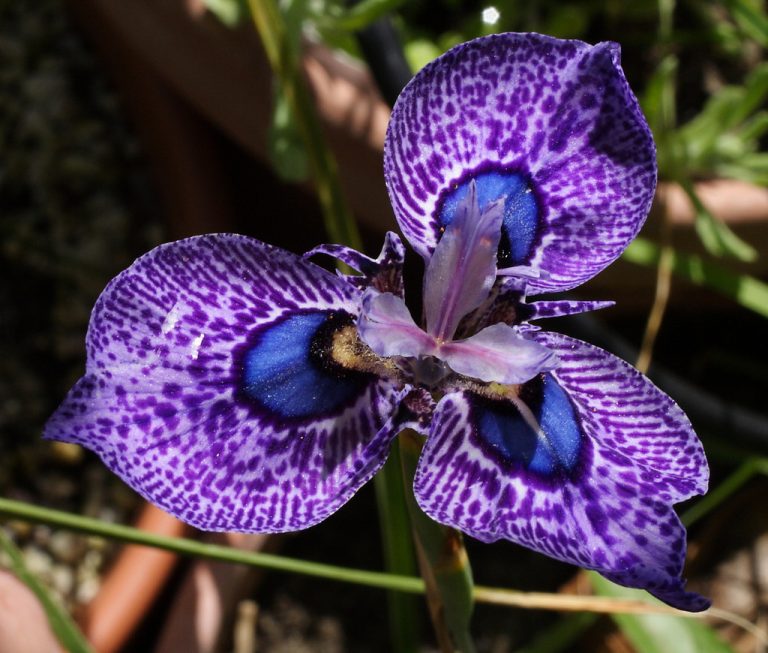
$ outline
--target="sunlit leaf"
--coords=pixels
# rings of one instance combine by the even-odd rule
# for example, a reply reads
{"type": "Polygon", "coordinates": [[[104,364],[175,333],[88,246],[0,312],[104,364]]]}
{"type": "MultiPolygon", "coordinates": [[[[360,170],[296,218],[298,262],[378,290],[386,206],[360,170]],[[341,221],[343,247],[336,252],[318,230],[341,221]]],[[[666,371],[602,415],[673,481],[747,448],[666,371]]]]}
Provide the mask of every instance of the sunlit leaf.
{"type": "MultiPolygon", "coordinates": [[[[720,266],[706,261],[700,257],[675,251],[673,255],[673,272],[678,276],[690,282],[719,292],[746,308],[768,318],[768,285],[752,276],[734,273],[720,266]]],[[[661,247],[644,238],[636,238],[624,252],[623,259],[636,264],[653,267],[657,266],[661,255],[661,247]]]]}
{"type": "Polygon", "coordinates": [[[731,126],[741,123],[746,119],[755,111],[763,106],[768,96],[768,63],[764,63],[757,66],[749,75],[742,86],[743,94],[740,100],[734,107],[734,111],[730,118],[729,122],[731,126]]]}
{"type": "Polygon", "coordinates": [[[758,255],[757,251],[750,245],[737,236],[728,226],[713,215],[703,204],[690,181],[686,180],[682,182],[682,186],[695,208],[695,228],[702,242],[709,252],[717,256],[730,256],[743,261],[753,261],[757,259],[758,255]]]}
{"type": "Polygon", "coordinates": [[[768,16],[757,0],[725,0],[725,4],[730,10],[739,27],[749,36],[757,41],[765,47],[768,46],[768,16]]]}
{"type": "Polygon", "coordinates": [[[660,62],[647,84],[641,100],[641,105],[649,125],[656,136],[667,126],[671,125],[674,120],[674,115],[668,115],[673,108],[668,106],[670,92],[674,93],[676,75],[678,67],[678,60],[676,56],[670,54],[660,62]]]}
{"type": "Polygon", "coordinates": [[[362,0],[342,14],[334,19],[334,27],[345,30],[352,31],[357,31],[366,27],[379,18],[393,11],[404,4],[405,0],[362,0]]]}
{"type": "Polygon", "coordinates": [[[228,27],[236,27],[247,15],[248,10],[246,0],[203,0],[206,9],[216,16],[220,21],[228,27]]]}
{"type": "Polygon", "coordinates": [[[281,84],[276,83],[275,87],[272,120],[268,135],[269,151],[272,164],[278,175],[285,180],[296,182],[305,181],[309,175],[309,164],[308,155],[298,127],[281,84]]]}
{"type": "Polygon", "coordinates": [[[414,39],[405,45],[404,49],[406,58],[412,70],[417,71],[424,67],[428,63],[443,53],[440,47],[433,42],[427,39],[414,39]]]}
{"type": "Polygon", "coordinates": [[[742,156],[737,161],[721,164],[715,167],[714,171],[721,177],[738,179],[760,185],[768,185],[768,153],[756,153],[742,156]]]}

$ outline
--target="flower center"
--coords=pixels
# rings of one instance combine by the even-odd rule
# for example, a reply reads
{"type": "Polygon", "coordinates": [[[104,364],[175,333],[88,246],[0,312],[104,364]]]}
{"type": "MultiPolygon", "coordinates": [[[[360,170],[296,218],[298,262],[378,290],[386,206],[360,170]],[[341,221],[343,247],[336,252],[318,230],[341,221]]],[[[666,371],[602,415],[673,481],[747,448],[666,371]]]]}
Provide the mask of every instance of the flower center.
{"type": "MultiPolygon", "coordinates": [[[[346,366],[335,357],[339,354],[338,334],[353,330],[351,315],[340,311],[310,311],[292,315],[277,321],[252,334],[237,358],[236,366],[241,372],[239,395],[245,403],[254,401],[282,419],[299,419],[320,414],[331,414],[342,409],[354,401],[370,382],[371,376],[363,369],[346,366]]],[[[345,350],[347,357],[354,356],[345,350]]]]}

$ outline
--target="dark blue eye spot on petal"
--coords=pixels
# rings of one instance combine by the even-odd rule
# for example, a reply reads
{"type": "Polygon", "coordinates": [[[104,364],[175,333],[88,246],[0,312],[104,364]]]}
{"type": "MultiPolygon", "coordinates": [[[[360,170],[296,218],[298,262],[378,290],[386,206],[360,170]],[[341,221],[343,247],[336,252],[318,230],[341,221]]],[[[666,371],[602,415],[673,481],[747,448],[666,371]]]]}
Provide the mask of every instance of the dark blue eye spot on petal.
{"type": "Polygon", "coordinates": [[[318,417],[338,412],[360,395],[370,381],[370,375],[343,368],[332,361],[330,354],[334,331],[353,323],[352,317],[346,313],[335,311],[315,311],[291,315],[258,330],[239,354],[241,374],[239,393],[240,398],[253,401],[281,418],[295,418],[318,417]]]}
{"type": "Polygon", "coordinates": [[[487,170],[471,173],[460,181],[450,186],[450,190],[438,204],[437,218],[442,227],[451,223],[460,205],[466,198],[471,180],[475,179],[479,206],[482,211],[490,204],[504,197],[504,213],[501,239],[498,256],[499,267],[507,267],[526,263],[531,255],[536,239],[540,212],[538,202],[531,183],[525,175],[512,171],[487,170]]]}
{"type": "Polygon", "coordinates": [[[477,397],[473,402],[473,418],[476,432],[486,451],[501,458],[505,463],[515,463],[532,472],[548,477],[561,472],[571,473],[578,464],[584,440],[578,417],[568,396],[551,374],[544,374],[523,385],[519,398],[525,402],[540,424],[544,437],[536,433],[523,418],[513,404],[507,401],[493,401],[477,397]]]}

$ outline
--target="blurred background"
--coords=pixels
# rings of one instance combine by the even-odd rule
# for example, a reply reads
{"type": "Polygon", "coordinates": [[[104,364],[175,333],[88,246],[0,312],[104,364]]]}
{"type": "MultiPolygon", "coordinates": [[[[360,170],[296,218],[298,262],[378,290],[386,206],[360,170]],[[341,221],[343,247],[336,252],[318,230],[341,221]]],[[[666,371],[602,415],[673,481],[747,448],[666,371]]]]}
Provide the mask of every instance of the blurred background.
{"type": "MultiPolygon", "coordinates": [[[[627,78],[640,99],[658,144],[660,182],[656,203],[641,237],[620,262],[578,290],[578,297],[617,300],[615,309],[546,326],[601,345],[638,365],[685,407],[705,443],[714,476],[709,500],[679,507],[690,527],[690,587],[755,624],[768,626],[768,408],[768,330],[768,138],[768,11],[763,0],[661,0],[654,2],[520,0],[365,0],[356,5],[333,0],[288,0],[278,3],[286,35],[339,171],[340,185],[371,256],[378,253],[384,232],[397,229],[384,188],[381,159],[389,108],[409,75],[454,44],[495,31],[537,31],[564,38],[619,41],[627,78]]],[[[284,94],[289,81],[274,76],[244,0],[17,0],[0,0],[0,495],[119,523],[137,522],[161,532],[192,535],[187,529],[146,507],[88,452],[39,440],[43,423],[84,369],[84,338],[91,306],[108,280],[155,244],[199,233],[234,230],[300,253],[329,240],[310,174],[307,152],[284,94]]],[[[390,651],[384,592],[278,573],[263,574],[129,548],[51,528],[4,520],[0,526],[22,550],[26,565],[81,623],[99,651],[390,651]]],[[[717,622],[688,649],[638,637],[632,623],[586,614],[569,615],[478,606],[473,626],[480,651],[764,651],[744,629],[717,622]]],[[[284,538],[213,538],[238,546],[370,569],[383,568],[373,492],[369,486],[333,518],[306,533],[284,538]]],[[[589,592],[590,580],[574,569],[507,543],[484,546],[468,543],[477,582],[536,591],[589,592]]],[[[424,651],[434,650],[425,609],[414,601],[424,651]]],[[[408,291],[418,292],[420,262],[409,259],[408,291]]],[[[660,641],[691,642],[670,626],[660,641]]]]}

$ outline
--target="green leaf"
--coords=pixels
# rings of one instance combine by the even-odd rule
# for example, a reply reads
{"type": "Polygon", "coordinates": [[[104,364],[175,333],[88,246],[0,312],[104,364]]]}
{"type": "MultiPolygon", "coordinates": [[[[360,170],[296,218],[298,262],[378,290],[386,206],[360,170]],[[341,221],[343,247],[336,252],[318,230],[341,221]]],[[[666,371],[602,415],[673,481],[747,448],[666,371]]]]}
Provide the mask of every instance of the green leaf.
{"type": "Polygon", "coordinates": [[[17,578],[23,582],[37,597],[45,612],[52,630],[64,648],[70,653],[93,653],[92,649],[81,632],[64,609],[58,605],[47,589],[29,570],[26,566],[21,553],[4,530],[0,528],[0,547],[7,555],[10,560],[11,570],[17,578]]]}
{"type": "MultiPolygon", "coordinates": [[[[702,621],[669,615],[615,614],[612,617],[635,648],[638,653],[669,653],[670,649],[677,653],[734,653],[733,649],[719,638],[713,630],[702,621]]],[[[602,596],[649,601],[650,598],[646,592],[622,587],[611,582],[594,572],[588,572],[595,593],[602,596]]],[[[653,603],[662,604],[658,601],[652,600],[653,603]]]]}
{"type": "Polygon", "coordinates": [[[224,25],[231,28],[240,24],[247,15],[248,10],[246,0],[203,0],[206,9],[216,16],[224,25]]]}
{"type": "Polygon", "coordinates": [[[667,129],[671,128],[674,124],[674,93],[678,63],[677,57],[673,55],[667,55],[659,64],[648,82],[641,100],[641,106],[651,128],[657,138],[667,129]]]}
{"type": "Polygon", "coordinates": [[[755,68],[746,79],[742,87],[742,96],[733,108],[734,110],[729,119],[729,125],[734,126],[746,120],[750,115],[763,106],[768,95],[768,63],[763,63],[755,67],[755,68]]]}
{"type": "Polygon", "coordinates": [[[405,55],[412,71],[417,71],[442,54],[443,50],[431,40],[424,38],[416,38],[408,42],[404,47],[405,55]]]}
{"type": "MultiPolygon", "coordinates": [[[[675,251],[673,255],[673,272],[678,276],[692,283],[715,290],[737,302],[738,304],[763,316],[768,318],[768,285],[752,276],[734,273],[722,267],[704,260],[700,257],[675,251]]],[[[657,267],[661,254],[661,248],[656,244],[643,238],[636,238],[624,252],[623,259],[636,264],[657,267]]]]}
{"type": "Polygon", "coordinates": [[[695,190],[692,183],[687,179],[680,183],[693,204],[695,211],[695,228],[702,242],[709,252],[716,256],[731,256],[739,260],[750,262],[757,259],[758,253],[753,247],[741,239],[724,223],[715,217],[704,205],[695,190]]]}
{"type": "MultiPolygon", "coordinates": [[[[473,653],[475,649],[470,633],[470,623],[474,603],[472,570],[464,547],[461,533],[434,521],[420,509],[412,492],[407,497],[413,531],[420,557],[427,562],[428,570],[422,563],[422,571],[427,589],[433,584],[440,598],[442,621],[454,649],[463,653],[473,653]]],[[[422,438],[407,428],[398,436],[404,477],[411,487],[422,447],[422,438]]]]}
{"type": "Polygon", "coordinates": [[[726,0],[725,3],[732,13],[735,20],[744,33],[755,40],[763,46],[768,48],[768,16],[759,3],[754,0],[726,0]]]}
{"type": "MultiPolygon", "coordinates": [[[[408,576],[414,576],[418,573],[413,545],[399,446],[395,443],[384,466],[374,479],[386,572],[408,576]]],[[[397,592],[390,592],[387,596],[391,639],[390,645],[392,650],[410,653],[418,650],[420,641],[420,607],[424,603],[413,596],[397,592]]]]}
{"type": "Polygon", "coordinates": [[[271,66],[284,87],[284,94],[294,121],[305,145],[308,159],[323,216],[325,229],[330,240],[357,248],[361,248],[361,238],[353,216],[347,205],[338,178],[337,162],[325,139],[311,94],[303,80],[298,60],[291,47],[291,35],[287,33],[285,18],[278,8],[276,0],[248,0],[251,16],[271,66]]]}
{"type": "Polygon", "coordinates": [[[740,130],[739,135],[743,140],[751,142],[756,141],[762,137],[768,130],[768,112],[764,111],[759,111],[753,115],[750,119],[746,121],[740,130]]]}
{"type": "Polygon", "coordinates": [[[687,527],[713,511],[757,474],[768,475],[768,458],[750,458],[740,464],[738,468],[728,476],[715,487],[710,489],[707,495],[697,501],[681,515],[682,522],[687,527]]]}
{"type": "Polygon", "coordinates": [[[379,18],[393,11],[404,4],[405,0],[363,0],[333,19],[332,26],[342,30],[353,31],[357,31],[366,27],[379,18]]]}
{"type": "Polygon", "coordinates": [[[305,22],[309,17],[309,0],[282,0],[279,4],[279,9],[282,16],[286,38],[284,45],[290,48],[295,61],[300,60],[301,52],[301,39],[305,22]]]}
{"type": "Polygon", "coordinates": [[[687,170],[688,174],[712,174],[724,163],[738,163],[744,157],[759,149],[759,139],[767,130],[765,111],[760,110],[768,97],[768,63],[756,67],[741,86],[727,86],[720,89],[717,94],[709,98],[701,112],[674,133],[676,141],[680,144],[685,166],[680,165],[666,176],[677,178],[683,176],[681,170],[687,170]]]}
{"type": "Polygon", "coordinates": [[[735,162],[723,163],[716,166],[714,171],[720,177],[737,179],[759,185],[768,185],[768,153],[759,153],[757,154],[745,155],[735,162]]]}
{"type": "Polygon", "coordinates": [[[561,651],[574,650],[575,642],[583,635],[586,630],[596,622],[600,615],[592,612],[579,612],[563,616],[560,620],[539,634],[530,642],[521,649],[516,650],[515,653],[560,653],[561,651]]]}
{"type": "Polygon", "coordinates": [[[272,120],[268,134],[269,153],[271,162],[275,170],[280,177],[288,181],[297,182],[305,181],[309,175],[309,164],[307,151],[300,132],[293,115],[290,104],[283,90],[282,84],[276,81],[275,86],[272,120]]]}

